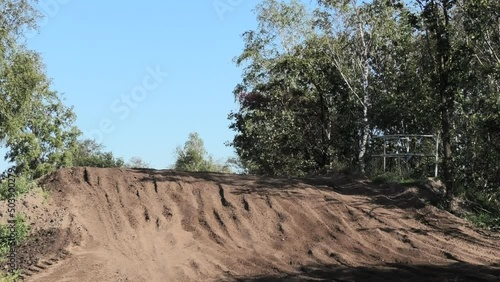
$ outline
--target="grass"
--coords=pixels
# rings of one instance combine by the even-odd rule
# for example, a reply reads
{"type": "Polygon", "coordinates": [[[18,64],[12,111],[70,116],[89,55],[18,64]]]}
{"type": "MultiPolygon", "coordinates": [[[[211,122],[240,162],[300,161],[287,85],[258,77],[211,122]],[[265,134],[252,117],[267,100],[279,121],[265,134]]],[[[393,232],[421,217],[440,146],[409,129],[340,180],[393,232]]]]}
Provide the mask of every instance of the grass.
{"type": "Polygon", "coordinates": [[[466,203],[470,212],[464,218],[481,228],[498,231],[500,231],[500,206],[493,201],[488,201],[486,195],[479,193],[475,195],[464,196],[466,203]],[[472,198],[474,201],[468,200],[472,198]]]}
{"type": "Polygon", "coordinates": [[[408,175],[389,172],[384,172],[386,173],[381,173],[373,175],[371,178],[372,183],[377,185],[391,183],[395,183],[407,186],[416,185],[421,185],[429,180],[422,178],[415,177],[408,175]]]}
{"type": "Polygon", "coordinates": [[[18,270],[17,269],[14,273],[14,274],[7,273],[0,271],[0,282],[19,282],[23,280],[20,278],[21,272],[18,270]]]}
{"type": "Polygon", "coordinates": [[[46,204],[47,203],[49,198],[50,198],[50,192],[42,187],[40,187],[40,192],[43,198],[43,204],[46,204]]]}
{"type": "Polygon", "coordinates": [[[465,217],[468,221],[472,222],[475,225],[481,228],[490,230],[499,231],[500,231],[500,215],[491,213],[486,211],[477,211],[476,213],[470,214],[465,217]]]}

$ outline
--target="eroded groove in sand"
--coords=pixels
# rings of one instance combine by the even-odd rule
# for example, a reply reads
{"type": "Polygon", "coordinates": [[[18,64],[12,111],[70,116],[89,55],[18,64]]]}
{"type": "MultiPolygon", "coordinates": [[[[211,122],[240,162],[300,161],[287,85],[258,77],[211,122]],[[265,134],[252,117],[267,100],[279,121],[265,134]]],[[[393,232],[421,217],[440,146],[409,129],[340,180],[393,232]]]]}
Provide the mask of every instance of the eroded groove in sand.
{"type": "Polygon", "coordinates": [[[213,213],[217,221],[222,228],[227,232],[227,230],[226,226],[223,221],[218,212],[217,212],[214,208],[213,213]]]}
{"type": "Polygon", "coordinates": [[[149,222],[151,219],[148,211],[146,207],[144,207],[144,218],[146,222],[149,222]]]}
{"type": "Polygon", "coordinates": [[[244,196],[242,198],[242,202],[244,209],[248,212],[250,212],[250,206],[248,202],[244,196]]]}
{"type": "Polygon", "coordinates": [[[224,245],[224,241],[222,237],[218,234],[215,231],[210,224],[209,218],[207,217],[205,209],[205,201],[204,201],[200,191],[199,190],[197,194],[196,192],[196,197],[198,204],[199,207],[198,212],[198,220],[199,224],[202,228],[200,229],[204,230],[205,235],[209,238],[215,242],[220,245],[224,245]]]}
{"type": "Polygon", "coordinates": [[[91,186],[92,186],[90,179],[90,175],[87,168],[85,168],[84,171],[83,178],[86,183],[91,186]]]}
{"type": "Polygon", "coordinates": [[[153,182],[154,188],[155,193],[159,194],[158,193],[158,185],[157,180],[155,175],[152,175],[153,182]]]}
{"type": "Polygon", "coordinates": [[[338,266],[347,271],[363,267],[375,274],[378,267],[386,265],[411,265],[405,271],[412,274],[421,264],[451,265],[455,263],[489,265],[498,262],[500,240],[481,235],[448,215],[432,209],[422,209],[420,205],[405,207],[416,203],[404,203],[405,197],[395,197],[385,201],[375,197],[369,186],[346,179],[318,187],[286,180],[260,179],[256,177],[215,175],[206,173],[190,174],[165,171],[77,168],[58,171],[47,179],[46,185],[60,195],[59,205],[69,211],[75,219],[70,234],[82,233],[80,246],[73,246],[78,255],[56,262],[44,257],[34,268],[33,282],[49,271],[51,275],[41,282],[56,281],[64,275],[86,282],[86,276],[95,272],[111,281],[137,280],[160,281],[162,277],[168,277],[168,281],[192,281],[230,279],[237,277],[251,277],[257,275],[309,275],[310,268],[316,266],[338,266]],[[426,215],[417,219],[419,212],[426,215]]]}
{"type": "Polygon", "coordinates": [[[221,204],[225,207],[231,207],[232,205],[228,202],[226,198],[225,199],[224,190],[222,184],[217,185],[219,186],[219,193],[221,201],[221,204]]]}

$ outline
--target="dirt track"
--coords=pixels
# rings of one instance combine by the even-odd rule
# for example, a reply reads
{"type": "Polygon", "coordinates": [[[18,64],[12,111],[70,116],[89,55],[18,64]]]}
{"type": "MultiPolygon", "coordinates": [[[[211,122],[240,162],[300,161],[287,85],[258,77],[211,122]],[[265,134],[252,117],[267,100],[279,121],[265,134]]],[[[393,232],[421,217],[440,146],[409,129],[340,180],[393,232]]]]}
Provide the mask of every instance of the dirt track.
{"type": "Polygon", "coordinates": [[[34,193],[25,200],[23,211],[29,215],[36,238],[22,247],[19,255],[28,281],[251,281],[500,281],[500,235],[473,229],[468,223],[448,213],[422,203],[413,193],[386,189],[344,177],[295,180],[201,173],[185,174],[168,171],[80,168],[59,170],[43,179],[42,184],[52,193],[49,202],[42,204],[34,193]]]}

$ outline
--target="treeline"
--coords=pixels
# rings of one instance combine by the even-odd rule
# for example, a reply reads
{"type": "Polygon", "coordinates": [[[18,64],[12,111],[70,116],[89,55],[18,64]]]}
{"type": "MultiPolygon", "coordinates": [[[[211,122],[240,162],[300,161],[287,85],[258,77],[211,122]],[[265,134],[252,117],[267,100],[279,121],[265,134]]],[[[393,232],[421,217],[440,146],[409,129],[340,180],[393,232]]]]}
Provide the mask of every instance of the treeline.
{"type": "MultiPolygon", "coordinates": [[[[38,53],[28,49],[24,43],[26,31],[36,28],[41,15],[36,9],[32,0],[0,0],[0,147],[6,149],[5,160],[11,163],[16,174],[27,182],[60,168],[78,166],[147,168],[151,165],[138,157],[133,157],[127,162],[105,150],[104,146],[91,139],[84,139],[81,132],[75,124],[76,116],[72,108],[65,105],[61,94],[53,90],[50,81],[45,72],[45,68],[38,53]]],[[[183,148],[179,147],[176,151],[176,160],[172,168],[176,170],[230,172],[229,165],[217,162],[206,152],[203,142],[197,133],[192,133],[183,148]]],[[[4,189],[3,185],[0,189],[0,195],[4,189]]]]}
{"type": "Polygon", "coordinates": [[[234,94],[240,109],[230,114],[231,126],[237,134],[231,143],[240,158],[242,165],[248,172],[256,174],[296,176],[315,174],[341,169],[369,173],[374,170],[372,155],[378,150],[373,136],[393,134],[431,134],[440,136],[440,153],[439,175],[445,184],[448,201],[455,195],[460,195],[498,211],[500,207],[500,26],[500,2],[495,0],[472,1],[460,0],[421,0],[407,1],[389,0],[367,1],[345,0],[319,0],[311,7],[310,1],[287,1],[265,0],[256,9],[258,27],[243,34],[245,46],[243,52],[235,58],[236,65],[244,67],[242,82],[235,87],[234,94]]]}
{"type": "Polygon", "coordinates": [[[133,158],[127,163],[121,158],[117,158],[110,152],[105,151],[103,146],[90,139],[82,139],[82,133],[75,125],[76,117],[72,108],[64,105],[61,95],[52,89],[50,80],[46,75],[44,66],[38,53],[28,49],[24,43],[26,31],[37,28],[36,24],[40,18],[40,14],[34,6],[34,1],[26,0],[1,0],[0,5],[0,146],[6,149],[5,160],[12,164],[16,173],[26,179],[34,179],[61,167],[78,166],[112,167],[146,165],[140,158],[133,158]]]}
{"type": "Polygon", "coordinates": [[[59,94],[50,88],[50,82],[44,71],[44,67],[38,54],[30,50],[23,43],[23,35],[26,30],[36,28],[36,23],[40,15],[33,6],[31,1],[23,0],[19,1],[0,1],[0,140],[2,147],[7,148],[6,160],[13,163],[17,173],[28,173],[36,177],[53,168],[67,165],[71,163],[71,148],[76,147],[76,138],[80,134],[77,128],[73,125],[75,116],[71,108],[66,107],[62,102],[59,94]]]}

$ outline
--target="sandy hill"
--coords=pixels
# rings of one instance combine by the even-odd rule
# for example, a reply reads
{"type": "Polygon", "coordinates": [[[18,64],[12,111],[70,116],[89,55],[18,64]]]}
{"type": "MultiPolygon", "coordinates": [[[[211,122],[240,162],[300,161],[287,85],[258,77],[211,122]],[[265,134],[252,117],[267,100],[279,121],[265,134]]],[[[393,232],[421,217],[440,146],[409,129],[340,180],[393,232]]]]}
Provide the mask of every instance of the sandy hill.
{"type": "Polygon", "coordinates": [[[336,177],[295,180],[203,173],[178,173],[170,171],[122,169],[71,168],[58,171],[42,179],[41,184],[52,194],[46,203],[37,194],[31,193],[19,204],[32,222],[33,239],[22,246],[18,255],[28,281],[285,281],[500,281],[500,235],[479,230],[449,213],[424,204],[414,192],[375,186],[363,181],[340,176],[336,177]]]}

